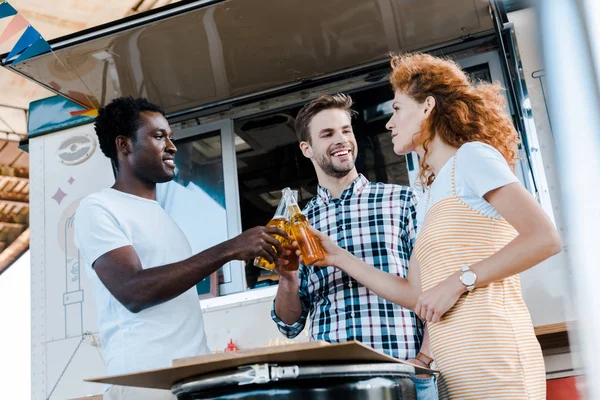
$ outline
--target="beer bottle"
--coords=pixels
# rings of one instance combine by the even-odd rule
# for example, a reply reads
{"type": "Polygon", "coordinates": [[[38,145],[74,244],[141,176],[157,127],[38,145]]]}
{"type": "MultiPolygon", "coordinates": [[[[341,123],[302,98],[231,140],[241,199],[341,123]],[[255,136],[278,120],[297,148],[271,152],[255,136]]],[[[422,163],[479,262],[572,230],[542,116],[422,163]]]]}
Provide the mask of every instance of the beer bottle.
{"type": "MultiPolygon", "coordinates": [[[[282,197],[279,203],[274,216],[269,222],[266,226],[274,226],[284,231],[288,231],[287,227],[286,208],[286,200],[282,197]]],[[[269,270],[273,270],[275,268],[275,264],[268,261],[262,257],[257,257],[254,261],[254,265],[261,268],[269,270]]],[[[283,246],[285,241],[287,242],[284,238],[279,235],[273,235],[283,246]]]]}
{"type": "MultiPolygon", "coordinates": [[[[291,227],[291,217],[289,211],[289,209],[286,205],[285,210],[285,216],[286,220],[285,229],[286,232],[290,238],[290,240],[284,240],[283,245],[283,249],[289,251],[289,255],[285,256],[285,259],[289,262],[286,264],[282,264],[281,268],[288,271],[297,271],[299,268],[299,257],[296,253],[296,248],[292,247],[293,237],[293,233],[291,227]]],[[[292,190],[292,195],[295,202],[297,202],[298,190],[292,190]]],[[[282,199],[284,198],[282,195],[282,199]]]]}
{"type": "Polygon", "coordinates": [[[319,261],[325,260],[324,251],[318,238],[311,233],[309,229],[310,225],[307,218],[302,213],[294,197],[290,188],[284,188],[283,194],[290,216],[290,225],[291,237],[298,243],[298,247],[302,256],[303,264],[309,266],[319,261]]]}
{"type": "MultiPolygon", "coordinates": [[[[290,217],[285,198],[282,196],[274,217],[266,226],[275,226],[283,230],[291,237],[292,237],[290,226],[290,217]]],[[[290,254],[286,256],[287,264],[283,264],[280,268],[290,271],[296,271],[299,267],[299,258],[292,246],[292,240],[288,240],[278,235],[274,235],[275,238],[280,241],[284,250],[288,250],[290,254]]],[[[265,259],[261,257],[257,257],[254,261],[254,265],[263,269],[272,270],[275,268],[275,264],[269,262],[265,259]]],[[[292,199],[297,203],[297,197],[298,191],[292,190],[292,199]]]]}

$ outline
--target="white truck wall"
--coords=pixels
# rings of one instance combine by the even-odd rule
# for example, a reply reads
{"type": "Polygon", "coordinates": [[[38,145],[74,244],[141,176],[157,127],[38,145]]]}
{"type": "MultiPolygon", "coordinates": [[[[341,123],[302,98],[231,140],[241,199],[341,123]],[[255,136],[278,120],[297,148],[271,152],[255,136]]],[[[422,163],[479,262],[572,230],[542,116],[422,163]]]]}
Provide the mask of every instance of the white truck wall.
{"type": "MultiPolygon", "coordinates": [[[[513,26],[522,64],[522,72],[527,88],[533,120],[537,137],[529,145],[535,160],[543,160],[543,170],[546,180],[540,188],[542,195],[550,198],[553,209],[545,211],[551,213],[563,240],[564,248],[563,252],[521,275],[523,295],[532,315],[534,326],[547,325],[575,320],[575,315],[571,306],[570,293],[571,278],[567,257],[568,246],[562,210],[561,189],[555,160],[557,151],[552,132],[547,105],[547,90],[535,10],[528,8],[507,14],[513,26]]],[[[577,369],[577,359],[573,357],[570,348],[557,348],[544,352],[546,369],[549,378],[569,376],[573,375],[577,369]]]]}
{"type": "MultiPolygon", "coordinates": [[[[565,230],[561,210],[561,196],[555,159],[556,150],[546,107],[544,69],[540,53],[535,10],[529,8],[510,13],[509,20],[513,23],[522,63],[524,76],[529,96],[529,101],[535,125],[536,137],[530,137],[530,146],[535,168],[542,168],[547,181],[540,183],[539,190],[551,198],[552,208],[545,211],[552,216],[564,242],[565,230]]],[[[569,275],[566,255],[564,252],[521,274],[524,298],[530,310],[535,326],[547,325],[574,320],[574,315],[569,306],[569,275]]],[[[566,252],[569,247],[564,243],[566,252]]]]}
{"type": "MultiPolygon", "coordinates": [[[[46,399],[79,343],[84,332],[97,330],[95,306],[90,285],[80,264],[78,251],[73,242],[73,215],[81,199],[90,193],[111,185],[114,180],[109,162],[98,147],[92,125],[87,125],[65,130],[61,132],[30,139],[29,149],[30,153],[31,252],[32,330],[32,399],[46,399]],[[69,166],[63,161],[71,158],[81,158],[81,163],[69,166]],[[69,147],[67,139],[79,143],[69,147]]],[[[89,338],[81,346],[51,398],[56,399],[67,399],[90,393],[101,393],[102,386],[82,382],[85,378],[103,373],[104,367],[98,348],[91,345],[89,338]]]]}
{"type": "Polygon", "coordinates": [[[201,301],[206,329],[208,345],[211,350],[220,352],[225,349],[230,339],[241,349],[271,346],[308,341],[308,330],[306,329],[292,340],[285,338],[279,331],[271,319],[271,311],[272,303],[276,293],[277,287],[269,287],[223,297],[205,300],[201,301]]]}
{"type": "MultiPolygon", "coordinates": [[[[109,160],[101,153],[92,125],[88,124],[43,136],[30,139],[29,149],[31,157],[30,173],[31,231],[32,390],[32,400],[45,400],[64,369],[65,373],[50,399],[68,399],[102,393],[103,385],[84,383],[84,379],[106,375],[97,333],[97,320],[93,292],[84,269],[80,267],[79,253],[73,242],[73,215],[81,199],[87,195],[112,185],[114,180],[109,160]],[[66,165],[61,158],[67,158],[75,151],[82,151],[81,162],[74,165],[66,165]],[[68,140],[91,144],[73,151],[69,147],[61,148],[68,140]],[[86,336],[69,366],[65,369],[85,332],[93,332],[95,336],[86,336]]],[[[231,337],[240,348],[259,347],[287,342],[270,319],[270,309],[276,287],[205,300],[201,302],[205,317],[206,329],[209,346],[213,351],[223,351],[231,337]]],[[[302,333],[295,341],[307,341],[306,333],[302,333]]]]}

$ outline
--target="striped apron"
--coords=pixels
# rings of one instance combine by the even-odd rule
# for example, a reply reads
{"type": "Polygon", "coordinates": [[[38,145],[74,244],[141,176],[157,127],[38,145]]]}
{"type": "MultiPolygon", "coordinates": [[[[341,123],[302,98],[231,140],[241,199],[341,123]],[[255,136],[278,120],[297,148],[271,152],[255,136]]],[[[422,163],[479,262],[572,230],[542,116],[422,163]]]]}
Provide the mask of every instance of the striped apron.
{"type": "MultiPolygon", "coordinates": [[[[432,351],[440,370],[439,389],[441,399],[546,399],[545,369],[541,349],[536,337],[529,313],[522,297],[519,276],[515,275],[462,295],[440,322],[428,324],[432,351]]],[[[422,287],[424,291],[433,287],[460,269],[462,265],[472,265],[494,254],[515,238],[518,233],[504,219],[486,216],[464,203],[456,194],[454,180],[454,169],[456,161],[454,156],[452,176],[452,196],[434,204],[428,212],[414,249],[420,268],[422,287]]]]}

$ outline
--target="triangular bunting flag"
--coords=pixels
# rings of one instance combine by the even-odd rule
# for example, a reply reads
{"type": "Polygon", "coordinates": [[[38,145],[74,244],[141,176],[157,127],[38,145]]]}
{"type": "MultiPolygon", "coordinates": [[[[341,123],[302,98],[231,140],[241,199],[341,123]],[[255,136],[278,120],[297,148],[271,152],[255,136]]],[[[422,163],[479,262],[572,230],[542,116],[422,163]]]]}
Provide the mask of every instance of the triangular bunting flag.
{"type": "Polygon", "coordinates": [[[84,109],[84,110],[71,111],[70,114],[72,116],[79,116],[89,111],[87,110],[84,109]]]}
{"type": "Polygon", "coordinates": [[[93,117],[97,117],[98,115],[98,110],[96,109],[91,109],[93,110],[88,110],[88,111],[80,115],[84,116],[93,117]]]}
{"type": "Polygon", "coordinates": [[[93,109],[89,110],[85,110],[71,111],[70,114],[72,116],[80,116],[97,117],[98,115],[98,111],[97,109],[93,109]]]}
{"type": "Polygon", "coordinates": [[[1,3],[0,4],[0,19],[17,14],[17,10],[16,10],[7,2],[3,2],[1,3]]]}
{"type": "Polygon", "coordinates": [[[17,14],[11,21],[4,31],[0,37],[0,45],[13,36],[18,32],[25,28],[29,25],[28,21],[20,14],[17,14]]]}
{"type": "Polygon", "coordinates": [[[40,37],[40,39],[27,48],[16,60],[12,63],[13,65],[26,60],[33,57],[37,56],[37,55],[51,51],[51,47],[44,39],[40,37]]]}
{"type": "Polygon", "coordinates": [[[6,59],[6,61],[9,61],[21,53],[31,45],[39,40],[41,37],[40,33],[31,26],[28,27],[13,48],[6,59]]]}

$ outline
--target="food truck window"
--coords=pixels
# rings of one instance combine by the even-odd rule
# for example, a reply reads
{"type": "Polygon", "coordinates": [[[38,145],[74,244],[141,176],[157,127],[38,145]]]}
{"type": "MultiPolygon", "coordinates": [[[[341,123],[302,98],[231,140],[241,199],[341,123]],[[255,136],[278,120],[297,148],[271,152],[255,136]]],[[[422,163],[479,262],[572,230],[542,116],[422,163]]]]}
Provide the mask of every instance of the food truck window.
{"type": "MultiPolygon", "coordinates": [[[[257,225],[264,225],[271,219],[280,199],[280,190],[287,186],[299,189],[299,201],[302,207],[316,194],[317,180],[312,164],[300,152],[294,129],[294,119],[301,106],[297,106],[236,121],[234,127],[237,136],[247,145],[236,151],[242,229],[248,229],[257,225]]],[[[359,150],[356,164],[357,170],[372,181],[415,186],[419,168],[416,153],[401,158],[395,154],[385,125],[392,112],[391,103],[393,93],[388,84],[350,92],[354,102],[354,110],[359,113],[352,122],[359,150]]],[[[487,52],[456,59],[475,82],[498,82],[506,88],[506,81],[502,72],[498,52],[487,52]]],[[[276,274],[254,267],[249,259],[246,268],[247,288],[256,288],[276,284],[278,278],[276,274]]],[[[521,182],[531,191],[531,177],[527,156],[523,151],[516,172],[521,182]]],[[[510,104],[507,100],[507,112],[513,114],[510,104]]]]}
{"type": "MultiPolygon", "coordinates": [[[[264,225],[272,218],[281,197],[281,189],[288,186],[299,190],[298,202],[302,208],[317,193],[317,178],[311,162],[301,154],[294,127],[295,117],[303,104],[297,104],[231,120],[224,120],[180,129],[175,133],[179,150],[177,178],[170,186],[178,188],[169,194],[167,207],[178,208],[181,201],[180,218],[195,251],[200,251],[258,225],[264,225]]],[[[385,126],[391,114],[392,91],[387,82],[366,88],[347,91],[352,97],[357,115],[352,121],[358,147],[357,170],[372,181],[414,186],[418,175],[418,157],[414,154],[399,158],[393,151],[390,135],[385,126]]],[[[253,266],[253,259],[244,263],[230,263],[219,272],[219,294],[224,295],[277,284],[277,274],[253,266]]],[[[457,60],[474,81],[499,82],[506,85],[497,52],[488,52],[457,60]]],[[[530,176],[526,155],[522,155],[522,160],[516,171],[521,181],[529,188],[527,176],[530,176]]],[[[199,290],[206,290],[207,282],[203,282],[199,290]]],[[[179,209],[171,213],[178,217],[179,209]]]]}
{"type": "MultiPolygon", "coordinates": [[[[243,148],[236,149],[242,228],[245,230],[257,225],[264,225],[272,218],[281,197],[281,189],[288,186],[299,190],[299,202],[302,208],[317,192],[317,178],[311,161],[305,158],[300,150],[294,127],[295,117],[301,106],[295,106],[290,108],[258,116],[236,121],[234,125],[236,135],[247,145],[243,148]]],[[[375,88],[351,92],[357,114],[353,121],[353,126],[358,148],[356,166],[358,171],[372,181],[409,185],[409,181],[406,158],[394,154],[390,136],[385,127],[389,115],[387,111],[394,94],[386,84],[375,88]]],[[[246,267],[246,276],[247,288],[251,289],[277,284],[277,275],[253,266],[250,259],[246,267]]]]}
{"type": "MultiPolygon", "coordinates": [[[[294,119],[299,107],[262,116],[235,122],[235,133],[247,146],[236,151],[242,229],[245,230],[258,225],[265,225],[273,216],[281,197],[281,189],[288,186],[300,190],[298,198],[301,208],[316,194],[317,180],[311,162],[303,156],[299,149],[294,128],[294,119]]],[[[245,270],[247,286],[249,288],[268,286],[277,282],[277,275],[253,266],[253,260],[248,260],[245,270]]]]}
{"type": "MultiPolygon", "coordinates": [[[[224,122],[217,125],[211,123],[209,127],[197,126],[175,132],[176,145],[178,149],[176,160],[176,175],[174,181],[158,186],[157,198],[167,211],[176,221],[188,239],[194,254],[227,240],[239,234],[239,210],[231,200],[237,197],[230,167],[232,158],[227,150],[232,142],[231,131],[224,122]]],[[[243,277],[240,263],[232,262],[218,270],[219,295],[243,291],[243,277]]],[[[199,295],[211,294],[210,277],[197,284],[199,295]]],[[[237,148],[244,149],[243,143],[238,141],[237,148]]]]}

